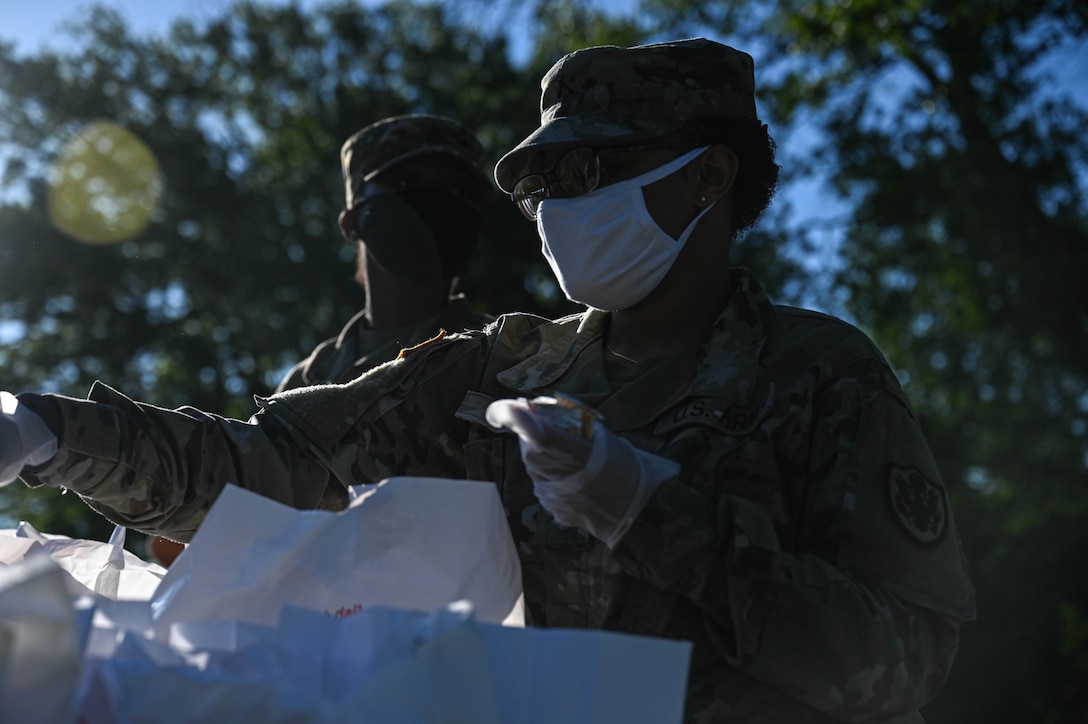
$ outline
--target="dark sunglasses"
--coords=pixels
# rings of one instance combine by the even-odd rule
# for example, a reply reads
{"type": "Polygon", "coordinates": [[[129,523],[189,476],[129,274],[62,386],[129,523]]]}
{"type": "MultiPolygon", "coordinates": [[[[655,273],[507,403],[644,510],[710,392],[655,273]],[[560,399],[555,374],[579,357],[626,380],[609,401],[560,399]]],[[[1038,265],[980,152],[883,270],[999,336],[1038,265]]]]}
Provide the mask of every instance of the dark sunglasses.
{"type": "Polygon", "coordinates": [[[699,144],[690,143],[662,143],[599,149],[583,147],[573,149],[561,156],[550,171],[524,176],[514,186],[511,197],[523,215],[531,221],[537,218],[540,203],[547,198],[571,198],[589,193],[597,188],[600,181],[600,154],[675,148],[694,148],[699,144]]]}

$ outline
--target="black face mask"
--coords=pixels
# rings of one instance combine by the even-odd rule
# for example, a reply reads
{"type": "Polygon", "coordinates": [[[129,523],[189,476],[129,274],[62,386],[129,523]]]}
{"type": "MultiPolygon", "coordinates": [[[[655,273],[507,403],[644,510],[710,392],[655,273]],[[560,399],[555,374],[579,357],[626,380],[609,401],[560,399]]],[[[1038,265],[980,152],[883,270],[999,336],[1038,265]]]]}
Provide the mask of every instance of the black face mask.
{"type": "Polygon", "coordinates": [[[448,279],[462,274],[475,252],[482,224],[482,215],[478,209],[453,195],[429,192],[394,192],[377,194],[366,198],[355,207],[355,237],[366,245],[372,256],[389,272],[404,279],[421,280],[432,278],[435,259],[440,264],[441,278],[448,279]]]}

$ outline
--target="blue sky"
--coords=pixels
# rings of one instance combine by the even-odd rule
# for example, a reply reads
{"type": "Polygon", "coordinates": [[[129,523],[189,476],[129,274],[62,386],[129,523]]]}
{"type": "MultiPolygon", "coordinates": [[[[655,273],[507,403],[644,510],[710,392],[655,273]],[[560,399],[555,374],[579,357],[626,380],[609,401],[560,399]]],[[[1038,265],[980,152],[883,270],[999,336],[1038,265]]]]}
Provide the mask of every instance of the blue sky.
{"type": "MultiPolygon", "coordinates": [[[[173,20],[182,17],[198,20],[215,17],[234,4],[234,0],[99,0],[95,3],[88,0],[0,0],[0,40],[15,42],[19,53],[29,53],[50,46],[52,34],[61,29],[61,24],[81,16],[86,9],[93,5],[103,5],[118,9],[136,34],[164,34],[173,20]]],[[[586,0],[600,7],[629,8],[636,0],[586,0]]],[[[328,0],[293,0],[303,8],[325,4],[328,0]]],[[[383,0],[356,0],[360,6],[380,5],[383,0]]],[[[261,0],[267,4],[289,4],[290,0],[261,0]]]]}
{"type": "Polygon", "coordinates": [[[133,30],[139,33],[163,34],[171,21],[180,16],[196,18],[213,16],[232,4],[232,0],[101,0],[97,3],[79,0],[0,0],[2,22],[0,26],[0,39],[15,43],[19,53],[31,53],[49,45],[54,33],[60,30],[60,25],[81,16],[86,9],[94,4],[110,6],[120,10],[133,30]]]}
{"type": "MultiPolygon", "coordinates": [[[[163,35],[175,19],[182,17],[198,20],[220,16],[235,0],[96,0],[0,0],[0,40],[14,43],[19,54],[33,53],[45,47],[59,47],[58,35],[63,33],[65,23],[70,23],[82,16],[91,5],[105,5],[119,10],[135,34],[163,35]]],[[[1073,98],[1088,108],[1088,43],[1075,47],[1060,48],[1044,61],[1045,68],[1054,74],[1055,82],[1053,88],[1058,91],[1071,90],[1073,98]]],[[[637,0],[584,0],[605,8],[627,9],[636,4],[637,0]]],[[[286,4],[293,1],[304,8],[324,4],[325,0],[262,0],[271,4],[286,4]]],[[[385,0],[356,0],[362,6],[379,4],[385,0]]]]}

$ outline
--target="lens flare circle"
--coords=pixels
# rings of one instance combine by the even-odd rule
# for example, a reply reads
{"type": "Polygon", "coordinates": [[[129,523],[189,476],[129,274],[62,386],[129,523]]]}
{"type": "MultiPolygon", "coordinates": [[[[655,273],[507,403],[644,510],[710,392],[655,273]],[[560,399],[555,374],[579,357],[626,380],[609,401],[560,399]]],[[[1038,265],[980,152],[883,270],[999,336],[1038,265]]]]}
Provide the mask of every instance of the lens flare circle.
{"type": "Polygon", "coordinates": [[[111,244],[136,237],[146,228],[161,199],[163,183],[158,161],[149,147],[132,132],[110,121],[96,121],[85,126],[61,147],[50,173],[47,197],[47,212],[54,227],[76,240],[91,244],[111,244]]]}

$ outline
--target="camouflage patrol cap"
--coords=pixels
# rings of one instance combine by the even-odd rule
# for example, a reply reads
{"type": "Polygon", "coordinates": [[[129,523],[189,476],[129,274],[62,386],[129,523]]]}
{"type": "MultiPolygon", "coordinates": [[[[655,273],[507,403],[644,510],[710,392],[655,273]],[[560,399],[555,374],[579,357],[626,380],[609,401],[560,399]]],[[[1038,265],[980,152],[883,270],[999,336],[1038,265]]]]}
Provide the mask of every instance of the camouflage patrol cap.
{"type": "Polygon", "coordinates": [[[341,163],[345,187],[346,208],[352,208],[361,198],[362,186],[392,166],[411,158],[426,154],[437,153],[448,154],[465,162],[467,179],[465,187],[471,202],[482,203],[492,198],[493,188],[483,168],[484,150],[476,136],[461,124],[445,117],[425,114],[409,114],[382,119],[361,129],[348,138],[341,148],[341,163]]]}
{"type": "Polygon", "coordinates": [[[616,146],[658,137],[680,129],[686,121],[701,118],[756,118],[753,59],[748,54],[702,37],[633,47],[597,46],[569,53],[554,64],[541,81],[541,126],[497,162],[494,175],[500,188],[508,193],[522,176],[541,170],[530,168],[534,152],[584,146],[616,146]]]}

